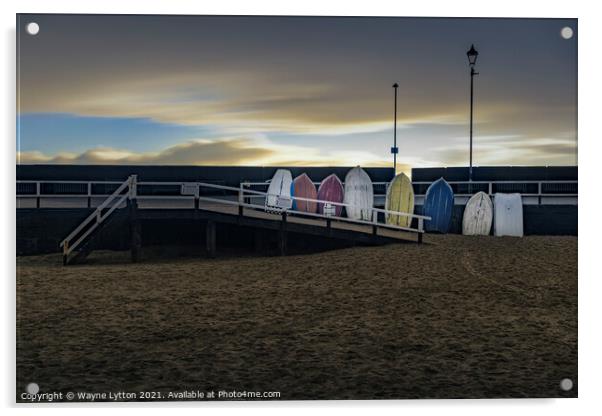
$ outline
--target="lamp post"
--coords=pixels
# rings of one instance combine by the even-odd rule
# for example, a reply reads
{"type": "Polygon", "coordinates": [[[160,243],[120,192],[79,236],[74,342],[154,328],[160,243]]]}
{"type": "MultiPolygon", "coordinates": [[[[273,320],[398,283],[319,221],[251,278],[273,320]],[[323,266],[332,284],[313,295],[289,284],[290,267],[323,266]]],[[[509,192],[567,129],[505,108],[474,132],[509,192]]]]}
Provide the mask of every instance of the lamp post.
{"type": "Polygon", "coordinates": [[[469,176],[469,182],[473,181],[472,180],[473,150],[473,94],[474,76],[479,74],[475,70],[475,66],[477,58],[479,53],[474,47],[472,44],[470,50],[467,51],[467,55],[469,63],[470,69],[470,75],[471,79],[470,84],[470,153],[469,176]]]}
{"type": "Polygon", "coordinates": [[[391,149],[391,153],[393,154],[394,161],[393,165],[394,169],[394,177],[396,174],[396,160],[398,152],[398,149],[396,139],[396,134],[397,130],[396,126],[397,122],[397,94],[399,85],[395,82],[392,87],[394,88],[394,145],[391,149]]]}

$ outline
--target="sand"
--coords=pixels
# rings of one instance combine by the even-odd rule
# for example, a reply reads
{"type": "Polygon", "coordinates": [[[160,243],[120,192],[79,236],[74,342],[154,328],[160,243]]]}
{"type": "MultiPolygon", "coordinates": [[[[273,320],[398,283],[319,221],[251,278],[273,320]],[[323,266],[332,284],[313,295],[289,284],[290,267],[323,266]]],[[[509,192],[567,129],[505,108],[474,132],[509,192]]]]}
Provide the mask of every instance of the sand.
{"type": "Polygon", "coordinates": [[[94,252],[86,265],[62,267],[59,254],[18,258],[17,287],[17,393],[21,392],[30,381],[40,384],[40,392],[177,391],[278,391],[281,400],[328,399],[484,398],[513,397],[577,397],[577,239],[573,237],[545,237],[505,238],[426,235],[425,244],[398,244],[380,247],[359,247],[314,254],[283,257],[160,258],[147,249],[143,263],[129,264],[128,253],[94,252]],[[559,388],[563,378],[572,378],[575,387],[567,393],[559,388]]]}

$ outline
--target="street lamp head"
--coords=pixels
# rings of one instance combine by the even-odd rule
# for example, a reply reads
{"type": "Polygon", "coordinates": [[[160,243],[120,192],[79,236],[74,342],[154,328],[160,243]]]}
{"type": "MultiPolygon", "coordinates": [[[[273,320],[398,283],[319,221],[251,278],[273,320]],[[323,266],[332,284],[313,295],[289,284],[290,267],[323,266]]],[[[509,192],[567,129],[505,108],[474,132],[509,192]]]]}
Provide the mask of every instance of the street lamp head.
{"type": "Polygon", "coordinates": [[[398,88],[400,86],[396,83],[394,83],[392,87],[394,88],[398,88]]]}
{"type": "Polygon", "coordinates": [[[478,52],[474,47],[474,44],[472,44],[470,49],[471,50],[467,51],[467,55],[469,62],[470,66],[474,66],[475,64],[479,53],[478,52]]]}

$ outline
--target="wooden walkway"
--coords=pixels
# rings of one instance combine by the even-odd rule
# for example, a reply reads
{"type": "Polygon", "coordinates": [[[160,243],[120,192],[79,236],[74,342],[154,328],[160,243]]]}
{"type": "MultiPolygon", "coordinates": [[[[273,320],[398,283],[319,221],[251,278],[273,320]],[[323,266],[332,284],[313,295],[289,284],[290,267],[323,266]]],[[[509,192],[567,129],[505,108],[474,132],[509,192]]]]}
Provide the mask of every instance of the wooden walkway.
{"type": "Polygon", "coordinates": [[[130,241],[132,261],[139,261],[141,249],[141,220],[150,221],[154,220],[185,219],[205,222],[207,252],[212,258],[216,253],[216,224],[221,223],[239,225],[237,226],[278,231],[279,254],[286,255],[289,232],[357,242],[361,244],[378,245],[399,242],[422,242],[422,222],[426,217],[404,214],[398,214],[418,218],[418,228],[404,228],[379,222],[379,212],[381,217],[391,212],[371,207],[373,221],[357,220],[341,217],[304,213],[287,209],[275,209],[266,210],[265,206],[245,202],[245,193],[259,193],[259,192],[219,186],[208,184],[197,184],[219,189],[235,190],[240,192],[236,200],[211,197],[194,196],[194,205],[190,208],[148,208],[139,206],[136,191],[136,179],[134,175],[125,182],[62,242],[64,265],[84,259],[94,248],[95,235],[110,223],[110,217],[113,212],[118,215],[127,214],[130,227],[130,241]]]}
{"type": "MultiPolygon", "coordinates": [[[[361,224],[339,221],[336,216],[329,219],[305,217],[300,214],[287,214],[285,220],[290,231],[294,229],[310,231],[311,227],[316,227],[324,231],[309,233],[322,235],[327,234],[334,236],[338,231],[351,233],[359,233],[356,237],[368,241],[362,236],[377,237],[381,237],[390,243],[389,239],[409,241],[414,241],[422,236],[422,233],[415,233],[402,231],[388,228],[382,224],[375,225],[371,224],[361,224]]],[[[244,217],[244,222],[249,222],[258,223],[252,221],[253,219],[266,220],[270,222],[275,222],[277,228],[279,223],[283,221],[283,213],[271,213],[251,208],[243,208],[240,212],[237,206],[226,206],[218,204],[204,203],[201,201],[199,204],[199,210],[204,211],[204,215],[208,220],[212,213],[217,213],[244,217]]],[[[276,227],[266,224],[266,228],[274,229],[276,227]]],[[[240,222],[240,218],[235,221],[240,222]]]]}

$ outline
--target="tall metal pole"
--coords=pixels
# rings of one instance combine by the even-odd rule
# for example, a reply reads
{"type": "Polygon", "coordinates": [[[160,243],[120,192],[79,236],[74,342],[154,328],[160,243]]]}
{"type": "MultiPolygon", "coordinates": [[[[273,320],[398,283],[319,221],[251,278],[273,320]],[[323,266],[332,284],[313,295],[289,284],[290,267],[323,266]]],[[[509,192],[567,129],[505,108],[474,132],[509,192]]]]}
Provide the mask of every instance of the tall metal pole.
{"type": "Polygon", "coordinates": [[[473,91],[474,79],[475,71],[473,66],[471,66],[471,71],[470,94],[470,151],[469,174],[469,182],[473,181],[472,180],[473,162],[473,91]]]}
{"type": "Polygon", "coordinates": [[[397,122],[397,99],[398,85],[396,82],[394,85],[393,83],[394,93],[394,145],[392,149],[391,148],[391,153],[393,153],[394,161],[393,168],[394,166],[394,175],[396,175],[396,170],[397,162],[396,162],[398,150],[397,145],[396,138],[397,126],[396,128],[397,122]]]}
{"type": "MultiPolygon", "coordinates": [[[[467,50],[467,55],[470,67],[470,133],[470,148],[469,152],[470,156],[469,169],[469,182],[472,182],[473,166],[473,103],[474,81],[474,76],[479,74],[474,69],[478,55],[479,55],[478,51],[474,47],[474,43],[468,51],[467,50]]],[[[469,190],[471,191],[472,186],[469,184],[469,190]]]]}

